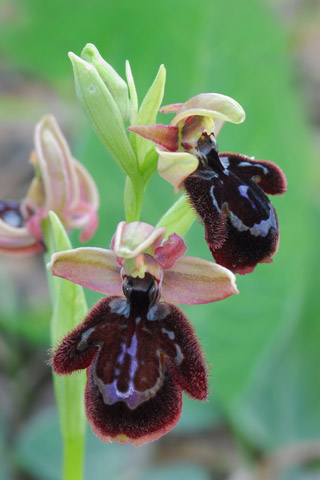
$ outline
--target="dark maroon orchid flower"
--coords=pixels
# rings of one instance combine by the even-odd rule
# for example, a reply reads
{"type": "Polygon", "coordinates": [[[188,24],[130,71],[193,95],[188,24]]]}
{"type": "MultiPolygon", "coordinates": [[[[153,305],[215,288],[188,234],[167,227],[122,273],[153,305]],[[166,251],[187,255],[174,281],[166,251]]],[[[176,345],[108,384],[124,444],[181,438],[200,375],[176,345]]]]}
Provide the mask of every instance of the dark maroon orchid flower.
{"type": "Polygon", "coordinates": [[[219,153],[215,139],[224,121],[239,123],[244,120],[244,113],[240,105],[232,99],[219,94],[201,94],[184,103],[165,107],[161,110],[168,113],[175,112],[176,115],[169,126],[158,125],[152,126],[132,126],[128,128],[160,145],[157,149],[159,156],[158,168],[160,175],[174,185],[176,190],[184,188],[192,205],[204,224],[206,240],[214,258],[220,264],[234,272],[242,274],[251,272],[259,262],[272,262],[270,258],[277,250],[279,241],[279,230],[277,217],[274,209],[266,194],[283,194],[286,189],[286,179],[281,169],[271,162],[255,160],[243,155],[228,153],[219,153]],[[212,118],[218,119],[214,125],[212,118]]]}
{"type": "Polygon", "coordinates": [[[85,394],[86,414],[95,434],[104,441],[130,442],[139,445],[156,439],[170,430],[177,422],[181,414],[183,390],[195,399],[202,400],[207,398],[206,368],[199,344],[193,329],[182,311],[169,303],[158,303],[159,292],[156,280],[147,272],[144,278],[126,277],[124,283],[125,298],[115,296],[103,299],[93,308],[82,324],[67,336],[57,350],[53,359],[53,368],[56,373],[67,374],[80,369],[87,368],[87,381],[85,394]]]}
{"type": "Polygon", "coordinates": [[[199,344],[192,327],[183,313],[172,302],[189,305],[218,301],[237,292],[234,274],[217,264],[193,257],[184,256],[186,249],[183,239],[174,233],[161,245],[165,232],[164,228],[156,228],[141,222],[120,222],[112,242],[112,250],[88,247],[56,253],[52,257],[50,265],[53,274],[111,296],[103,299],[91,310],[84,321],[64,339],[55,352],[53,359],[53,370],[59,374],[67,374],[80,369],[87,369],[87,381],[85,397],[86,414],[95,434],[104,441],[130,442],[139,445],[156,439],[170,430],[181,417],[183,391],[195,399],[203,400],[207,398],[207,379],[206,368],[199,344]]]}

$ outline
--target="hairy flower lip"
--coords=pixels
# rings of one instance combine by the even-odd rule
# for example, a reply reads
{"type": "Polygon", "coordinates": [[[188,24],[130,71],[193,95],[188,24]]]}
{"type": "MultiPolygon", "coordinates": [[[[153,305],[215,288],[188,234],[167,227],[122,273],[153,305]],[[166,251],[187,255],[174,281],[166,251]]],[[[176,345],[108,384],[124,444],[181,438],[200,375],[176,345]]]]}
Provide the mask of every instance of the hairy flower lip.
{"type": "Polygon", "coordinates": [[[159,155],[158,164],[158,173],[167,181],[173,185],[176,193],[181,189],[185,190],[192,206],[204,223],[206,240],[213,256],[218,263],[237,273],[243,274],[250,273],[259,262],[270,262],[270,257],[277,251],[279,240],[279,229],[276,213],[266,194],[282,194],[286,189],[286,179],[281,169],[271,162],[254,160],[243,155],[225,153],[219,154],[215,140],[224,122],[242,123],[245,119],[245,113],[241,106],[232,98],[217,94],[200,94],[181,104],[173,104],[161,108],[162,113],[176,113],[167,130],[161,125],[141,126],[135,127],[135,132],[148,138],[157,144],[155,148],[159,155]],[[172,135],[174,127],[179,127],[179,134],[177,138],[172,135]],[[203,138],[207,141],[200,143],[203,138]]]}
{"type": "Polygon", "coordinates": [[[203,355],[193,328],[182,311],[171,303],[178,303],[187,305],[205,303],[220,300],[238,292],[235,283],[235,276],[225,268],[204,260],[185,256],[186,246],[183,239],[174,233],[164,243],[166,228],[155,228],[143,222],[120,222],[111,243],[112,250],[88,247],[54,253],[48,266],[52,274],[108,295],[95,305],[82,323],[67,335],[55,352],[52,364],[56,374],[68,374],[76,370],[87,369],[87,381],[85,395],[86,414],[93,431],[101,440],[139,445],[155,440],[172,429],[179,419],[182,411],[182,391],[193,398],[204,401],[207,397],[207,371],[203,355]]]}
{"type": "MultiPolygon", "coordinates": [[[[65,375],[81,369],[87,369],[87,382],[85,394],[86,415],[93,431],[102,441],[117,441],[139,445],[155,440],[169,431],[177,422],[182,412],[182,390],[197,400],[207,400],[207,371],[203,355],[193,328],[181,310],[174,306],[166,303],[156,303],[152,308],[140,310],[128,300],[115,296],[103,299],[94,306],[82,323],[66,336],[55,351],[52,363],[55,373],[65,375]]],[[[145,299],[149,297],[148,291],[144,291],[141,301],[145,306],[145,299]]]]}

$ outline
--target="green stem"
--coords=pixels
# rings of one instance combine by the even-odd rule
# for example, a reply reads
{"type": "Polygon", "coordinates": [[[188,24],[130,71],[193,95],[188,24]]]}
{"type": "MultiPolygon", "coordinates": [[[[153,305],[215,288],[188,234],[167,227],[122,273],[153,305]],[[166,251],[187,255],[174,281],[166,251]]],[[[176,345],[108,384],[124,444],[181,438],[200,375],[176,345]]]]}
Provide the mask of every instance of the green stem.
{"type": "Polygon", "coordinates": [[[63,449],[63,463],[64,467],[63,472],[63,480],[76,480],[83,478],[83,462],[78,460],[83,458],[84,446],[84,439],[71,439],[64,442],[63,449]]]}
{"type": "Polygon", "coordinates": [[[131,177],[127,176],[125,185],[124,194],[124,204],[126,219],[127,223],[140,220],[143,199],[143,195],[145,190],[145,184],[141,175],[137,173],[137,175],[131,177]]]}
{"type": "MultiPolygon", "coordinates": [[[[54,388],[58,409],[63,445],[63,480],[82,480],[83,476],[84,452],[86,428],[86,419],[83,405],[85,382],[85,371],[73,375],[63,376],[53,374],[54,388]]],[[[88,311],[82,288],[48,273],[47,274],[53,308],[53,312],[50,329],[52,350],[56,347],[63,337],[82,321],[88,311]]],[[[62,225],[57,216],[50,212],[50,219],[45,219],[42,223],[42,228],[47,251],[45,257],[45,263],[49,261],[54,252],[73,248],[62,225]]]]}

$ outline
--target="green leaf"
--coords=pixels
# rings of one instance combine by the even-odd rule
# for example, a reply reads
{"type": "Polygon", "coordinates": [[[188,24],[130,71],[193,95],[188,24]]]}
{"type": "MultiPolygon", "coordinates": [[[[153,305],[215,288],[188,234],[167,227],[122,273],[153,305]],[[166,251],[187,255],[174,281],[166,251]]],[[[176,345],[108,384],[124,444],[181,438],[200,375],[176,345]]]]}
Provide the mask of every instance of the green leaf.
{"type": "MultiPolygon", "coordinates": [[[[58,424],[58,416],[55,408],[46,408],[28,420],[21,429],[15,447],[15,455],[21,468],[37,480],[61,480],[60,472],[62,465],[61,461],[62,447],[58,424]]],[[[135,465],[136,479],[150,461],[156,444],[151,444],[138,448],[131,445],[106,444],[101,441],[89,430],[86,445],[86,461],[84,478],[88,480],[92,478],[99,480],[132,478],[132,465],[135,465]]]]}
{"type": "Polygon", "coordinates": [[[56,410],[52,408],[48,408],[39,412],[27,422],[26,422],[21,430],[15,446],[16,448],[15,454],[19,464],[25,471],[31,474],[33,478],[41,480],[60,480],[62,467],[62,444],[58,425],[59,421],[56,410]]]}
{"type": "Polygon", "coordinates": [[[211,478],[209,474],[203,467],[191,464],[187,465],[184,463],[182,464],[177,464],[169,466],[156,468],[147,470],[138,480],[148,480],[152,478],[152,480],[208,480],[211,478]]]}
{"type": "MultiPolygon", "coordinates": [[[[235,421],[244,432],[258,444],[266,448],[273,449],[285,444],[305,442],[319,439],[319,421],[320,389],[319,380],[320,363],[319,350],[320,328],[319,316],[320,308],[320,298],[318,292],[318,279],[319,271],[317,262],[310,258],[303,267],[306,272],[306,278],[298,291],[293,292],[286,312],[272,340],[267,347],[253,372],[251,381],[247,388],[238,400],[233,413],[235,421]]],[[[312,240],[309,244],[310,253],[317,251],[319,245],[320,233],[319,223],[314,222],[309,231],[312,240]]]]}
{"type": "MultiPolygon", "coordinates": [[[[131,106],[131,111],[130,122],[131,124],[135,124],[137,120],[138,110],[138,98],[134,80],[131,69],[129,61],[127,59],[126,64],[126,77],[130,94],[131,106]]],[[[131,134],[130,135],[130,139],[136,137],[131,134]]]]}

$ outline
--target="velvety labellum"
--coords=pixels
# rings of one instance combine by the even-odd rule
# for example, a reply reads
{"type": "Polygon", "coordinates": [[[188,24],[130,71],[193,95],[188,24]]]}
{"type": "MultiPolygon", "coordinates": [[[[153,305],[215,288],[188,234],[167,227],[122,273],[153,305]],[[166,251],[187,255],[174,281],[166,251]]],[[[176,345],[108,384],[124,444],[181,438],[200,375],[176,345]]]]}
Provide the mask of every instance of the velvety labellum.
{"type": "Polygon", "coordinates": [[[156,284],[151,274],[146,274],[145,279],[131,279],[124,287],[127,298],[111,297],[101,300],[91,311],[83,323],[67,336],[57,350],[53,359],[54,370],[58,373],[65,374],[83,368],[88,368],[88,380],[86,388],[86,409],[89,420],[95,433],[105,441],[117,439],[119,435],[124,435],[134,443],[139,444],[157,438],[177,421],[181,412],[181,393],[183,389],[194,398],[203,399],[207,396],[206,370],[201,351],[193,330],[183,313],[173,305],[157,302],[158,295],[153,288],[156,284]],[[146,423],[146,415],[150,417],[150,422],[146,423]],[[119,419],[114,412],[121,412],[119,419]]]}
{"type": "Polygon", "coordinates": [[[255,160],[245,156],[228,153],[218,154],[215,142],[208,136],[203,137],[199,144],[199,168],[185,180],[184,186],[192,204],[203,221],[206,232],[206,240],[213,255],[218,263],[237,273],[247,273],[253,270],[257,263],[267,261],[276,252],[279,238],[278,222],[276,213],[266,194],[284,193],[286,186],[285,178],[279,167],[270,162],[255,160]]]}

